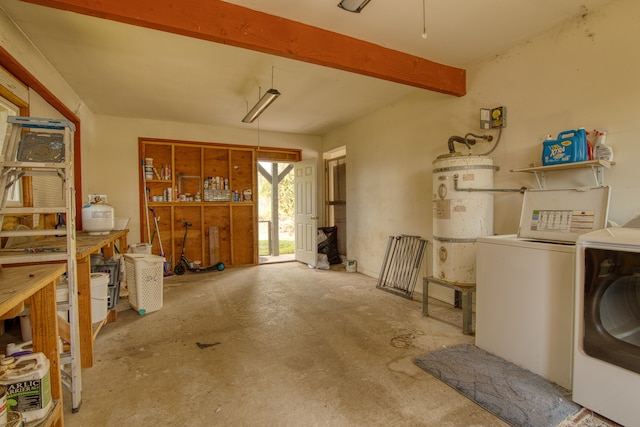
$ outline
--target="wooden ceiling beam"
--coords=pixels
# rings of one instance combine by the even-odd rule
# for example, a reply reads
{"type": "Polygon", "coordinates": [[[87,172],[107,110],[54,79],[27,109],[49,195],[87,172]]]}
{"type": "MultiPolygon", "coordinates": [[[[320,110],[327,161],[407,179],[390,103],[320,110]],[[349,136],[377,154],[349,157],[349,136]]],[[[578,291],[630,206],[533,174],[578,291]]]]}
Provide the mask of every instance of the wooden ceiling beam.
{"type": "Polygon", "coordinates": [[[253,10],[219,0],[21,0],[26,2],[101,18],[229,45],[347,71],[451,95],[462,96],[466,94],[466,70],[441,64],[364,41],[322,29],[253,10]]]}

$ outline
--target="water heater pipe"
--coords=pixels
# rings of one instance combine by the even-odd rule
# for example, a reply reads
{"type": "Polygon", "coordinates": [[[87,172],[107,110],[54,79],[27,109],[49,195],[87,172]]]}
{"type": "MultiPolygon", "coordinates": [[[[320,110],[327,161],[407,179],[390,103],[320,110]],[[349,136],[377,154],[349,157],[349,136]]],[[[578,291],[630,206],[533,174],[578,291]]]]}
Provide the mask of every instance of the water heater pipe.
{"type": "Polygon", "coordinates": [[[454,187],[455,191],[479,192],[515,192],[524,193],[527,189],[526,187],[522,187],[518,189],[489,189],[467,188],[459,188],[458,183],[459,175],[455,173],[453,177],[454,179],[454,187]]]}
{"type": "MultiPolygon", "coordinates": [[[[489,142],[493,140],[493,135],[480,135],[472,133],[468,133],[463,137],[457,136],[455,135],[450,137],[448,141],[448,148],[450,154],[455,153],[454,142],[457,142],[466,145],[470,152],[471,146],[476,144],[476,139],[470,138],[473,137],[483,139],[489,142]]],[[[501,128],[498,139],[498,140],[492,149],[488,152],[481,155],[484,156],[490,154],[496,148],[500,138],[501,128]]]]}
{"type": "MultiPolygon", "coordinates": [[[[493,147],[488,151],[484,153],[480,154],[480,156],[487,156],[491,154],[498,146],[499,143],[501,139],[502,127],[499,128],[497,139],[493,147]]],[[[476,136],[472,134],[468,134],[464,137],[466,137],[470,135],[474,136],[476,136]]],[[[492,138],[491,139],[487,139],[487,141],[491,142],[492,138]]]]}
{"type": "Polygon", "coordinates": [[[469,145],[474,145],[476,142],[476,140],[471,138],[456,136],[455,135],[450,137],[448,141],[448,145],[449,153],[454,153],[455,149],[453,143],[456,142],[461,143],[466,145],[469,150],[471,149],[469,145]]]}

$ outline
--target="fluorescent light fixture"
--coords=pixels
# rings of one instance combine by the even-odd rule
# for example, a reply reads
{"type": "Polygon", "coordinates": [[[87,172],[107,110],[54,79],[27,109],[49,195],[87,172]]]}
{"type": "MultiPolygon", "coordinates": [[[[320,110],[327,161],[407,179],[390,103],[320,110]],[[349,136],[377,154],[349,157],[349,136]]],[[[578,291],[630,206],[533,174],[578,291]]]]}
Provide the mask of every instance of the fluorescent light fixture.
{"type": "Polygon", "coordinates": [[[260,99],[256,104],[246,115],[242,120],[242,122],[247,123],[251,123],[262,114],[262,113],[281,93],[275,89],[272,88],[267,91],[260,99]]]}
{"type": "Polygon", "coordinates": [[[343,0],[337,5],[341,8],[348,11],[358,13],[368,4],[370,0],[343,0]]]}

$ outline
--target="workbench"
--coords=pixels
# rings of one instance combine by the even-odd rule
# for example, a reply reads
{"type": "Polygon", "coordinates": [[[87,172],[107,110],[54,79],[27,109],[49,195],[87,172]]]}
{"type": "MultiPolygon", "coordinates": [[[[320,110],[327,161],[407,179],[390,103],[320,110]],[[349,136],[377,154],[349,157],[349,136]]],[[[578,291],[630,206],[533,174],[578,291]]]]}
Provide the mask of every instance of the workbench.
{"type": "Polygon", "coordinates": [[[60,276],[66,272],[66,264],[49,264],[45,265],[25,266],[13,266],[0,268],[0,315],[13,311],[24,304],[31,305],[31,320],[33,351],[43,353],[48,359],[50,363],[50,379],[51,393],[54,404],[51,411],[42,425],[47,426],[63,426],[62,399],[62,386],[60,370],[60,362],[58,346],[58,320],[56,300],[56,286],[60,280],[60,276]]]}
{"type": "MultiPolygon", "coordinates": [[[[81,368],[92,367],[94,362],[93,343],[100,329],[106,323],[117,319],[115,310],[110,310],[106,319],[94,325],[92,324],[91,301],[91,264],[90,255],[102,253],[105,260],[111,259],[117,248],[120,253],[124,253],[127,247],[127,240],[128,230],[115,230],[103,235],[92,235],[83,231],[77,232],[76,239],[77,278],[78,292],[78,307],[80,342],[81,368]]],[[[28,248],[37,248],[41,250],[64,250],[66,246],[66,238],[49,236],[44,238],[13,246],[10,253],[0,249],[0,266],[4,256],[9,256],[17,250],[28,248]]],[[[32,264],[38,264],[38,253],[34,253],[32,264]]],[[[60,330],[68,330],[69,326],[62,324],[60,330]]]]}

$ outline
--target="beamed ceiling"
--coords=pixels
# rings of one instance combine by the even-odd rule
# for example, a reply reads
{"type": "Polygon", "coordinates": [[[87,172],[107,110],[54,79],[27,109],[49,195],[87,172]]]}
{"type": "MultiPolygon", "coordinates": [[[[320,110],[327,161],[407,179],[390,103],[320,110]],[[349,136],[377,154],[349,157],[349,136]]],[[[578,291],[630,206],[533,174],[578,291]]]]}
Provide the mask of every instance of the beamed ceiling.
{"type": "Polygon", "coordinates": [[[0,0],[0,7],[14,21],[96,114],[247,128],[305,134],[320,135],[385,106],[413,92],[424,91],[431,96],[464,96],[466,92],[465,67],[499,54],[550,29],[604,5],[612,0],[536,0],[425,0],[427,38],[423,39],[423,1],[396,1],[372,0],[360,14],[347,12],[337,7],[338,0],[233,0],[108,0],[0,0]],[[240,120],[261,94],[273,85],[283,94],[256,122],[247,125],[240,120]]]}

